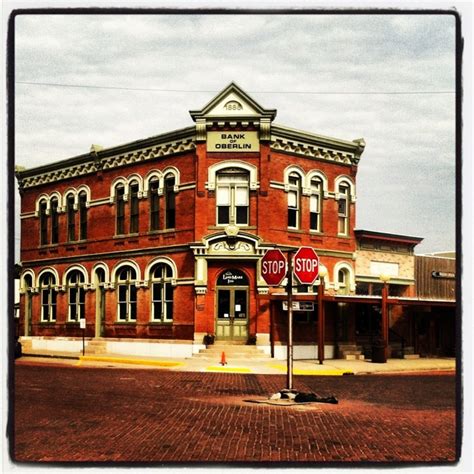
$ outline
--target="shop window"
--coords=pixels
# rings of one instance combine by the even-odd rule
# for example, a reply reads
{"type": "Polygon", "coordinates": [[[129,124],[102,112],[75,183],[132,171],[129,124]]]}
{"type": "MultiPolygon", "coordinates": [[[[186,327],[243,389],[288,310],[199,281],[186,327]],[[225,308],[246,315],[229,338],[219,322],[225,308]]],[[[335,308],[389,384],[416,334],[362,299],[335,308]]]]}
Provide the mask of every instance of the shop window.
{"type": "Polygon", "coordinates": [[[323,184],[321,179],[317,178],[313,178],[311,181],[310,210],[310,230],[320,232],[322,232],[321,215],[322,198],[323,190],[323,184]]]}
{"type": "Polygon", "coordinates": [[[345,183],[340,183],[338,189],[338,235],[348,235],[349,225],[349,207],[350,189],[349,185],[345,183]]]}
{"type": "Polygon", "coordinates": [[[59,233],[58,210],[58,199],[54,197],[51,201],[51,243],[54,244],[58,243],[59,237],[59,233]]]}
{"type": "Polygon", "coordinates": [[[137,278],[135,269],[129,266],[124,266],[117,272],[117,322],[136,322],[137,304],[137,289],[135,283],[137,278]]]}
{"type": "Polygon", "coordinates": [[[139,200],[138,195],[139,187],[138,183],[132,183],[129,188],[130,190],[130,233],[138,233],[139,229],[139,200]]]}
{"type": "Polygon", "coordinates": [[[175,184],[175,177],[169,174],[165,179],[165,229],[175,229],[175,192],[174,188],[175,184]]]}
{"type": "Polygon", "coordinates": [[[48,242],[48,222],[47,207],[47,203],[45,200],[40,202],[39,207],[40,232],[40,245],[46,245],[48,242]]]}
{"type": "Polygon", "coordinates": [[[123,235],[125,232],[125,190],[124,186],[120,185],[115,188],[116,193],[115,197],[116,203],[116,235],[123,235]]]}
{"type": "Polygon", "coordinates": [[[243,226],[249,225],[249,173],[239,168],[228,168],[221,171],[217,174],[217,190],[216,194],[217,214],[217,225],[224,225],[233,224],[243,226]]]}
{"type": "Polygon", "coordinates": [[[66,197],[66,204],[67,226],[67,239],[69,242],[77,240],[76,239],[75,215],[76,213],[74,208],[75,200],[74,195],[71,194],[66,197]]]}
{"type": "Polygon", "coordinates": [[[85,301],[84,278],[82,273],[76,270],[77,271],[72,271],[68,274],[66,283],[67,287],[68,301],[68,321],[73,322],[77,322],[85,317],[84,309],[85,301]]]}
{"type": "Polygon", "coordinates": [[[300,223],[300,211],[301,205],[300,201],[301,195],[301,178],[297,173],[292,173],[289,175],[288,182],[289,189],[288,194],[288,228],[293,229],[299,229],[300,223]]]}
{"type": "Polygon", "coordinates": [[[79,194],[79,240],[87,240],[87,215],[88,211],[87,206],[87,195],[84,191],[79,194]]]}
{"type": "Polygon", "coordinates": [[[41,311],[41,322],[56,322],[56,310],[57,292],[55,288],[56,282],[54,275],[48,272],[43,274],[40,278],[41,311]]]}
{"type": "Polygon", "coordinates": [[[173,274],[172,269],[168,264],[159,263],[153,267],[150,273],[151,277],[151,289],[152,293],[151,297],[152,301],[151,316],[152,321],[167,322],[171,322],[173,318],[173,293],[172,278],[173,274]]]}
{"type": "Polygon", "coordinates": [[[150,230],[153,231],[159,230],[159,182],[156,178],[155,180],[151,181],[149,187],[149,198],[150,220],[150,230]]]}

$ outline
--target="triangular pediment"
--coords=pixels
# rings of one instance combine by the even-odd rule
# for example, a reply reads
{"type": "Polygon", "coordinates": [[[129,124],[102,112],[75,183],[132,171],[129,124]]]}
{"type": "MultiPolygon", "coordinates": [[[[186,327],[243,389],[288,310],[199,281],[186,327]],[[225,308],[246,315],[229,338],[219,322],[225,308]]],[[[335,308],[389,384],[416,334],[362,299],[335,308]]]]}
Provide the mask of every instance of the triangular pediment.
{"type": "Polygon", "coordinates": [[[276,114],[276,109],[265,109],[255,101],[245,92],[233,82],[222,91],[200,110],[189,111],[194,121],[208,118],[213,119],[220,118],[224,119],[229,118],[253,118],[258,119],[264,117],[272,121],[276,114]]]}

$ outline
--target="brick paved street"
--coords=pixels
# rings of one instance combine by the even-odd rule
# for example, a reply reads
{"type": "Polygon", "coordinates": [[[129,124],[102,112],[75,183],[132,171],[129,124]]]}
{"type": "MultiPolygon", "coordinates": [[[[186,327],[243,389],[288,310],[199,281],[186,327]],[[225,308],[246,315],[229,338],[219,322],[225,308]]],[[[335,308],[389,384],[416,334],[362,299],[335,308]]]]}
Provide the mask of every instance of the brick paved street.
{"type": "Polygon", "coordinates": [[[20,363],[16,365],[15,454],[17,461],[50,461],[205,462],[295,462],[400,461],[418,462],[437,461],[453,461],[455,457],[455,380],[453,375],[383,375],[328,377],[295,377],[295,388],[304,391],[313,391],[319,395],[335,395],[339,400],[339,405],[315,404],[285,407],[245,402],[266,397],[285,387],[285,376],[244,374],[176,372],[163,370],[84,368],[20,363]]]}

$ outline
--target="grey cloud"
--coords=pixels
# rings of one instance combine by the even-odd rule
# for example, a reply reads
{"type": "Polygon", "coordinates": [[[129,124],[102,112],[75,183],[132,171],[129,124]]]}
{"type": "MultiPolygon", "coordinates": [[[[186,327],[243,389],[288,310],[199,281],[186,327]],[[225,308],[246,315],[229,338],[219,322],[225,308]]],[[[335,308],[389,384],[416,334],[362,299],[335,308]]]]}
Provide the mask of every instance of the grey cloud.
{"type": "MultiPolygon", "coordinates": [[[[17,80],[113,86],[194,90],[220,90],[233,79],[264,106],[278,109],[277,122],[292,127],[350,140],[363,136],[368,144],[358,171],[358,226],[375,229],[426,236],[426,249],[443,249],[453,246],[454,146],[454,96],[382,96],[285,94],[284,91],[331,91],[454,90],[454,33],[452,17],[436,15],[412,16],[357,16],[299,15],[207,16],[199,15],[161,16],[21,17],[17,19],[16,62],[17,80]],[[441,236],[434,231],[445,222],[451,227],[441,236]],[[437,195],[440,181],[444,187],[443,196],[437,195]],[[257,91],[273,91],[282,93],[267,94],[257,91]]],[[[16,159],[19,164],[37,165],[87,152],[91,143],[112,146],[193,124],[187,110],[203,107],[215,93],[178,93],[39,87],[18,84],[17,89],[17,140],[16,159]]]]}

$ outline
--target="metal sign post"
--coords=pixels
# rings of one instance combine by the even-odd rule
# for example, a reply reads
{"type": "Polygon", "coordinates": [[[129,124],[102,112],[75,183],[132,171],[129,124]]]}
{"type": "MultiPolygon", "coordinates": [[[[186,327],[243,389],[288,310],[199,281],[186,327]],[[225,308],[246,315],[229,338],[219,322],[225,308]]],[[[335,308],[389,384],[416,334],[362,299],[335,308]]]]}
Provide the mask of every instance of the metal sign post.
{"type": "Polygon", "coordinates": [[[292,378],[293,374],[293,308],[292,299],[293,295],[292,280],[292,275],[293,271],[292,266],[292,262],[293,252],[288,250],[288,264],[287,283],[288,305],[288,329],[287,352],[287,389],[292,390],[293,386],[293,382],[292,378]]]}
{"type": "Polygon", "coordinates": [[[82,339],[83,345],[82,343],[83,348],[82,352],[84,357],[85,353],[85,333],[86,323],[85,319],[80,319],[80,327],[82,330],[82,339]]]}

